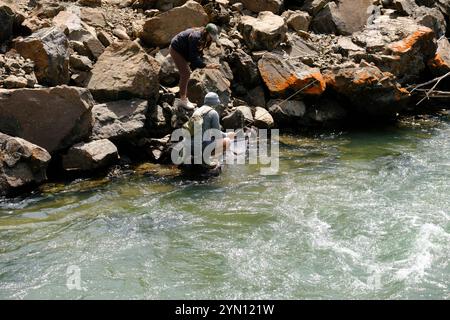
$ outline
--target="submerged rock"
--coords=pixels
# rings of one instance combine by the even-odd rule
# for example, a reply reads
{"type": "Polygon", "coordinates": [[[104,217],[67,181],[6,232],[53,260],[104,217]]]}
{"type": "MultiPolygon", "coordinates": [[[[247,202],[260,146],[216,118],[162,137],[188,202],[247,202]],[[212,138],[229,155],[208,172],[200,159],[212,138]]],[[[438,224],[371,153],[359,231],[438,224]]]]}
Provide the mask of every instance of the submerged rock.
{"type": "Polygon", "coordinates": [[[88,137],[92,128],[92,115],[91,110],[94,104],[93,98],[89,91],[82,88],[62,86],[53,88],[0,90],[0,131],[15,136],[20,137],[40,146],[51,152],[59,150],[74,144],[88,137]]]}
{"type": "Polygon", "coordinates": [[[23,139],[0,133],[0,195],[4,196],[10,194],[16,190],[24,187],[43,182],[47,179],[46,170],[51,157],[49,153],[44,149],[23,139]]]}
{"type": "Polygon", "coordinates": [[[92,171],[92,170],[106,167],[114,163],[119,160],[119,157],[117,148],[112,142],[107,139],[103,139],[87,143],[79,143],[70,148],[66,155],[63,156],[63,168],[67,171],[92,171]]]}
{"type": "Polygon", "coordinates": [[[160,67],[157,61],[146,53],[136,42],[129,41],[116,42],[109,46],[100,57],[92,70],[92,76],[87,86],[97,101],[107,101],[124,99],[128,99],[133,97],[149,99],[153,97],[156,101],[159,91],[159,75],[160,67]]]}

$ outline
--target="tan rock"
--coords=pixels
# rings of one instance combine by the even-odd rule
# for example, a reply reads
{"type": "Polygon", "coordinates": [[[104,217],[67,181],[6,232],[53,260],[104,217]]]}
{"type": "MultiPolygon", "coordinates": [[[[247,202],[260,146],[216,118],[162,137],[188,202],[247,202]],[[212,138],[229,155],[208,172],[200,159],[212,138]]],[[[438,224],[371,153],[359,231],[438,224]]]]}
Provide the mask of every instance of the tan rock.
{"type": "Polygon", "coordinates": [[[4,196],[12,193],[18,189],[35,184],[40,183],[47,179],[46,170],[51,157],[49,153],[44,149],[21,138],[13,137],[0,133],[0,195],[4,196]]]}
{"type": "Polygon", "coordinates": [[[14,46],[18,53],[34,62],[35,66],[35,74],[40,84],[52,86],[63,84],[67,84],[69,80],[69,42],[66,36],[56,27],[43,29],[26,38],[20,38],[15,41],[14,46]]]}
{"type": "Polygon", "coordinates": [[[114,163],[119,159],[118,151],[116,146],[112,142],[107,139],[101,139],[103,140],[98,140],[87,143],[79,143],[70,148],[66,155],[63,156],[63,168],[67,171],[89,171],[105,167],[114,163]]]}
{"type": "Polygon", "coordinates": [[[88,136],[92,128],[92,117],[91,110],[94,104],[92,96],[87,89],[73,87],[61,86],[62,87],[34,89],[16,89],[10,90],[0,89],[0,131],[10,135],[20,137],[40,146],[51,152],[62,149],[80,141],[88,136]]]}
{"type": "Polygon", "coordinates": [[[238,27],[242,35],[247,46],[248,47],[253,50],[273,50],[285,40],[288,27],[287,26],[284,18],[267,11],[259,13],[257,18],[250,16],[242,16],[238,27]]]}
{"type": "Polygon", "coordinates": [[[144,24],[142,33],[140,37],[147,45],[154,46],[165,47],[169,45],[173,37],[179,33],[189,28],[205,26],[208,22],[208,16],[201,5],[194,1],[188,1],[185,5],[178,7],[172,9],[155,17],[148,19],[144,24]]]}
{"type": "Polygon", "coordinates": [[[132,97],[147,98],[156,98],[159,92],[159,82],[158,78],[160,67],[156,60],[150,56],[136,43],[128,40],[129,41],[116,42],[109,46],[99,58],[92,71],[92,77],[89,82],[88,86],[95,98],[99,101],[107,101],[125,99],[132,97]]]}
{"type": "Polygon", "coordinates": [[[278,14],[281,9],[283,5],[284,1],[282,0],[241,0],[238,2],[241,2],[244,6],[247,9],[258,13],[264,11],[270,11],[273,13],[278,14]]]}

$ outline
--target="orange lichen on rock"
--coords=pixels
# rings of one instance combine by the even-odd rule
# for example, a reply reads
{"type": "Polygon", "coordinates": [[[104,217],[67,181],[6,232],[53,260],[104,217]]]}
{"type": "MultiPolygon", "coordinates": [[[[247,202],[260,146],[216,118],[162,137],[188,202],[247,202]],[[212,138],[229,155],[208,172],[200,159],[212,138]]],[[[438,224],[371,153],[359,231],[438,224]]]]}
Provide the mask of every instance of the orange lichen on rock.
{"type": "Polygon", "coordinates": [[[362,70],[358,70],[358,71],[355,75],[353,82],[356,85],[370,85],[378,82],[379,80],[379,78],[375,75],[371,73],[368,69],[360,69],[362,70]]]}
{"type": "Polygon", "coordinates": [[[261,76],[269,91],[274,94],[281,95],[286,94],[288,90],[291,91],[297,91],[301,90],[301,93],[308,95],[320,95],[325,91],[326,83],[319,69],[298,63],[294,65],[286,61],[280,56],[268,53],[259,61],[258,65],[261,76]]]}
{"type": "Polygon", "coordinates": [[[326,82],[323,76],[320,72],[315,72],[310,74],[310,76],[300,81],[301,85],[299,89],[303,88],[308,85],[311,84],[310,86],[304,89],[304,94],[313,95],[319,95],[323,93],[325,91],[326,87],[326,82]],[[311,83],[314,81],[316,82],[312,85],[311,83]]]}
{"type": "Polygon", "coordinates": [[[426,27],[420,27],[418,30],[411,35],[406,38],[392,44],[389,47],[393,52],[398,53],[403,53],[407,52],[413,48],[419,41],[423,39],[427,39],[428,37],[432,37],[434,36],[434,32],[430,28],[426,27]]]}
{"type": "Polygon", "coordinates": [[[450,70],[450,65],[443,59],[439,53],[437,53],[434,58],[433,58],[428,61],[428,65],[430,68],[439,69],[445,69],[450,70]]]}
{"type": "Polygon", "coordinates": [[[303,93],[311,95],[319,95],[324,92],[326,87],[326,83],[320,71],[309,73],[305,73],[303,77],[296,74],[290,74],[287,78],[283,77],[280,73],[274,72],[267,72],[264,70],[262,70],[261,75],[266,85],[270,91],[277,94],[281,94],[285,93],[289,89],[295,90],[299,90],[304,88],[303,93]],[[314,85],[310,83],[315,82],[314,85]]]}

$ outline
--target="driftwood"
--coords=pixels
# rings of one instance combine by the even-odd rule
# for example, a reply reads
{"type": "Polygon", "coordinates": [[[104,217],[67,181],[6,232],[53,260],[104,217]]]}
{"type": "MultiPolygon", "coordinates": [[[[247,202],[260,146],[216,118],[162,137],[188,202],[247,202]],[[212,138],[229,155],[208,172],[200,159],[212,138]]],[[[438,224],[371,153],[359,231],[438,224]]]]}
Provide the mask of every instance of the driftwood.
{"type": "Polygon", "coordinates": [[[429,98],[450,98],[450,92],[448,91],[437,91],[433,90],[432,92],[428,92],[430,91],[426,89],[418,89],[415,91],[426,94],[427,96],[424,98],[428,97],[429,98]]]}
{"type": "Polygon", "coordinates": [[[409,87],[408,89],[413,89],[409,92],[414,93],[412,92],[416,91],[425,95],[416,105],[418,105],[424,101],[431,98],[450,98],[450,92],[441,91],[437,91],[435,90],[441,81],[450,76],[450,72],[449,72],[444,75],[436,78],[427,82],[409,87]],[[435,84],[429,89],[420,89],[422,88],[432,84],[435,84]]]}

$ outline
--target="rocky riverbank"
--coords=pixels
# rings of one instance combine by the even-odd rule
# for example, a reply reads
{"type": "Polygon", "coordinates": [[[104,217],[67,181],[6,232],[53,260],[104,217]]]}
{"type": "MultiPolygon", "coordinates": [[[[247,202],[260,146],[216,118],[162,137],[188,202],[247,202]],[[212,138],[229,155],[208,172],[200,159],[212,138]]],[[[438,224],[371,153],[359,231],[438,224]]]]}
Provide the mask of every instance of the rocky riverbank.
{"type": "Polygon", "coordinates": [[[13,194],[45,181],[48,174],[78,176],[137,161],[167,162],[167,149],[171,132],[182,125],[190,114],[178,109],[176,100],[178,75],[168,53],[168,45],[173,36],[186,28],[214,22],[221,28],[220,46],[213,45],[205,55],[207,62],[220,64],[220,70],[195,70],[189,83],[190,100],[199,104],[208,90],[217,92],[226,105],[221,115],[224,129],[238,128],[249,124],[261,128],[301,129],[383,118],[394,118],[403,112],[415,112],[414,106],[418,98],[411,91],[411,85],[429,80],[450,71],[450,43],[446,37],[449,33],[450,0],[404,0],[239,0],[196,1],[176,0],[85,0],[71,1],[25,0],[0,0],[0,195],[13,194]],[[287,102],[282,102],[300,89],[304,89],[287,102]]]}

